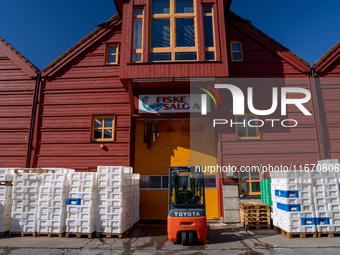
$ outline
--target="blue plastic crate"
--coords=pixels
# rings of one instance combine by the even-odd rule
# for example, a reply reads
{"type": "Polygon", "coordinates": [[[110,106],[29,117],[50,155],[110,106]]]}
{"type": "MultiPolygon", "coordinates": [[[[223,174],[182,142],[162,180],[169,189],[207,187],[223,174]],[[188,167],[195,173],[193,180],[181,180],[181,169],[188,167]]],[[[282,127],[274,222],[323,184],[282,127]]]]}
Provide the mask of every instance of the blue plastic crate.
{"type": "Polygon", "coordinates": [[[302,221],[302,225],[315,225],[316,223],[316,219],[314,218],[305,218],[301,219],[302,221]]]}
{"type": "Polygon", "coordinates": [[[319,225],[329,225],[330,223],[329,218],[316,218],[316,224],[319,225]]]}
{"type": "Polygon", "coordinates": [[[75,198],[68,198],[67,201],[67,205],[81,205],[81,199],[75,198]]]}
{"type": "Polygon", "coordinates": [[[301,211],[301,209],[299,204],[291,204],[289,205],[277,202],[277,208],[288,212],[291,211],[301,211]]]}
{"type": "Polygon", "coordinates": [[[297,198],[298,196],[298,191],[291,191],[279,190],[275,190],[275,196],[287,198],[297,198]]]}
{"type": "Polygon", "coordinates": [[[280,197],[289,198],[298,198],[298,191],[285,191],[281,190],[280,193],[280,197]]]}

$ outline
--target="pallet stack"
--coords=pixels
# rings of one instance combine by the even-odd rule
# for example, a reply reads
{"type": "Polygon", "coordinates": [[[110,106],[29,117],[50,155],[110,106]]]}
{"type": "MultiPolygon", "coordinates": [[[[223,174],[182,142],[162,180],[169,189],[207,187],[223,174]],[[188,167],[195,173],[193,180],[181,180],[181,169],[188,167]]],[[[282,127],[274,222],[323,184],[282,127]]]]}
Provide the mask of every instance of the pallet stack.
{"type": "Polygon", "coordinates": [[[107,238],[117,236],[121,238],[128,234],[136,225],[139,219],[139,175],[132,174],[132,168],[120,166],[100,166],[97,168],[98,172],[98,203],[96,229],[97,233],[97,237],[104,236],[107,238]]]}
{"type": "Polygon", "coordinates": [[[265,228],[270,229],[271,227],[270,208],[268,204],[257,202],[239,202],[239,203],[241,222],[244,225],[245,229],[255,228],[256,229],[260,229],[265,228]]]}
{"type": "Polygon", "coordinates": [[[273,198],[274,203],[273,210],[273,219],[274,229],[289,238],[296,237],[321,237],[325,236],[332,237],[337,234],[340,234],[340,212],[339,181],[339,171],[335,171],[337,162],[325,160],[317,162],[319,169],[314,169],[314,171],[296,171],[285,173],[271,173],[273,198]]]}
{"type": "Polygon", "coordinates": [[[10,169],[0,168],[0,237],[7,235],[9,235],[10,228],[11,222],[12,196],[12,186],[13,176],[10,169]]]}
{"type": "Polygon", "coordinates": [[[12,196],[13,200],[13,204],[11,216],[12,220],[10,229],[11,235],[15,235],[20,234],[23,236],[28,235],[36,236],[37,228],[37,217],[38,207],[39,189],[41,182],[41,173],[45,172],[44,170],[30,169],[14,169],[13,187],[12,196]]]}
{"type": "Polygon", "coordinates": [[[325,160],[320,162],[319,163],[319,171],[313,173],[313,191],[315,207],[315,215],[316,213],[315,223],[317,228],[318,236],[321,237],[325,236],[332,237],[340,234],[340,210],[339,177],[339,171],[335,171],[336,169],[340,169],[335,167],[338,161],[325,160]],[[322,168],[322,164],[325,164],[326,166],[322,168]]]}
{"type": "Polygon", "coordinates": [[[61,237],[65,234],[66,230],[66,208],[68,192],[68,179],[66,173],[43,173],[41,185],[39,189],[38,212],[38,223],[37,236],[46,236],[50,237],[56,235],[61,237]]]}
{"type": "Polygon", "coordinates": [[[97,174],[89,172],[77,172],[73,173],[69,173],[69,190],[67,204],[66,233],[66,237],[76,236],[77,237],[88,236],[88,238],[93,238],[96,227],[96,219],[97,197],[97,174]]]}

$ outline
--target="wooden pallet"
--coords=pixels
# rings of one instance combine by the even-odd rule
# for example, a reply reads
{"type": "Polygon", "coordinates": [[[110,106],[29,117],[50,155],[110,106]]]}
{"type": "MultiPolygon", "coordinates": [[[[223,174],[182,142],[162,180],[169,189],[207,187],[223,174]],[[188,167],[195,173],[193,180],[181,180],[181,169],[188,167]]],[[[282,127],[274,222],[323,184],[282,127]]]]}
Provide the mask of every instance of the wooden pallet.
{"type": "Polygon", "coordinates": [[[35,232],[10,232],[10,235],[13,236],[18,236],[20,235],[21,237],[28,236],[36,237],[37,235],[37,233],[35,232]]]}
{"type": "Polygon", "coordinates": [[[39,233],[38,231],[37,236],[39,237],[43,236],[52,237],[56,236],[60,238],[64,237],[66,232],[60,233],[39,233]]]}
{"type": "Polygon", "coordinates": [[[14,182],[10,181],[0,181],[0,185],[3,186],[12,186],[12,183],[14,182]]]}
{"type": "Polygon", "coordinates": [[[95,232],[89,233],[74,233],[66,232],[65,237],[67,238],[74,237],[79,238],[86,237],[90,239],[91,239],[95,237],[95,232]]]}
{"type": "Polygon", "coordinates": [[[103,237],[108,239],[118,237],[120,239],[124,238],[125,237],[131,232],[132,232],[133,229],[137,227],[139,223],[138,222],[136,223],[131,227],[127,230],[120,234],[116,233],[98,233],[97,231],[96,236],[98,238],[103,237]]]}
{"type": "Polygon", "coordinates": [[[270,209],[269,205],[261,202],[239,202],[238,204],[241,209],[259,209],[270,210],[270,209]]]}
{"type": "Polygon", "coordinates": [[[0,232],[0,237],[9,236],[10,232],[11,231],[7,231],[3,232],[0,232]]]}
{"type": "Polygon", "coordinates": [[[246,230],[249,229],[271,229],[271,225],[270,223],[268,224],[254,224],[244,225],[244,227],[246,230]]]}
{"type": "Polygon", "coordinates": [[[336,237],[340,237],[340,232],[325,232],[319,233],[318,231],[318,238],[326,237],[331,238],[336,237]]]}
{"type": "Polygon", "coordinates": [[[310,237],[314,238],[318,238],[318,233],[314,232],[300,233],[291,233],[279,228],[275,226],[274,225],[274,230],[281,234],[282,235],[286,236],[286,237],[291,239],[292,238],[306,238],[310,237]]]}
{"type": "Polygon", "coordinates": [[[14,169],[14,173],[52,173],[56,172],[54,170],[42,169],[36,169],[25,168],[21,169],[14,169]]]}

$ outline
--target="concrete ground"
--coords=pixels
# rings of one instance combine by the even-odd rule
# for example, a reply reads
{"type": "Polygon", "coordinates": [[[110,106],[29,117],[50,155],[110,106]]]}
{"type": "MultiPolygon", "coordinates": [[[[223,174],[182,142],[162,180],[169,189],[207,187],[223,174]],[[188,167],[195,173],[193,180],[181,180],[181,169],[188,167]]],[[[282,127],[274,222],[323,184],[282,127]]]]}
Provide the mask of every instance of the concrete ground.
{"type": "Polygon", "coordinates": [[[8,237],[0,238],[0,255],[59,255],[63,254],[72,255],[78,254],[87,255],[94,254],[98,255],[121,254],[199,254],[221,254],[221,252],[229,254],[319,254],[340,254],[340,237],[330,238],[299,238],[289,239],[279,234],[273,230],[249,230],[245,231],[239,224],[230,225],[217,223],[210,223],[208,229],[208,236],[207,240],[204,244],[192,246],[183,246],[169,242],[167,238],[166,224],[141,224],[131,233],[123,239],[114,239],[97,238],[91,239],[83,238],[79,239],[75,238],[41,237],[8,237]]]}

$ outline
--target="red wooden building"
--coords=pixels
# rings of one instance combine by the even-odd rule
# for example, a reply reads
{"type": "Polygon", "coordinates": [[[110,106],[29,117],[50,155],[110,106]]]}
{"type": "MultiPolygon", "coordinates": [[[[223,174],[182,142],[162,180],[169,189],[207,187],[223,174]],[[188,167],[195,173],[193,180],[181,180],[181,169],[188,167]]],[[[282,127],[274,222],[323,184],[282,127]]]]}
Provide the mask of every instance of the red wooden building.
{"type": "Polygon", "coordinates": [[[31,126],[34,114],[34,102],[36,87],[36,82],[39,70],[16,50],[10,44],[0,37],[0,133],[1,137],[0,142],[0,163],[1,167],[26,167],[29,150],[30,139],[32,131],[31,126]]]}
{"type": "MultiPolygon", "coordinates": [[[[167,215],[168,171],[170,166],[183,165],[224,166],[231,165],[236,167],[269,165],[279,166],[312,164],[323,157],[316,107],[309,65],[293,53],[229,10],[230,0],[199,1],[195,0],[141,0],[129,1],[115,0],[118,13],[79,42],[43,70],[43,81],[38,95],[35,126],[30,163],[30,167],[59,167],[74,168],[80,171],[94,171],[98,165],[129,165],[134,167],[134,171],[141,174],[141,220],[165,220],[167,215]],[[296,127],[253,127],[247,124],[230,127],[221,125],[213,128],[213,118],[233,120],[239,122],[265,118],[251,113],[248,108],[242,116],[233,115],[231,94],[226,90],[221,89],[217,92],[224,100],[222,105],[213,106],[212,101],[207,115],[202,116],[195,106],[201,104],[200,97],[193,95],[196,90],[190,80],[212,85],[226,81],[235,82],[245,95],[249,84],[254,88],[254,106],[259,109],[269,109],[272,104],[271,90],[274,84],[278,89],[297,87],[312,91],[313,98],[303,105],[312,115],[306,116],[295,106],[289,105],[284,119],[296,119],[300,124],[296,127]]],[[[207,218],[218,218],[227,222],[239,222],[237,201],[240,195],[260,195],[259,179],[267,177],[258,172],[250,173],[222,173],[210,172],[206,177],[207,218]]],[[[269,118],[283,120],[277,110],[269,118]]]]}

